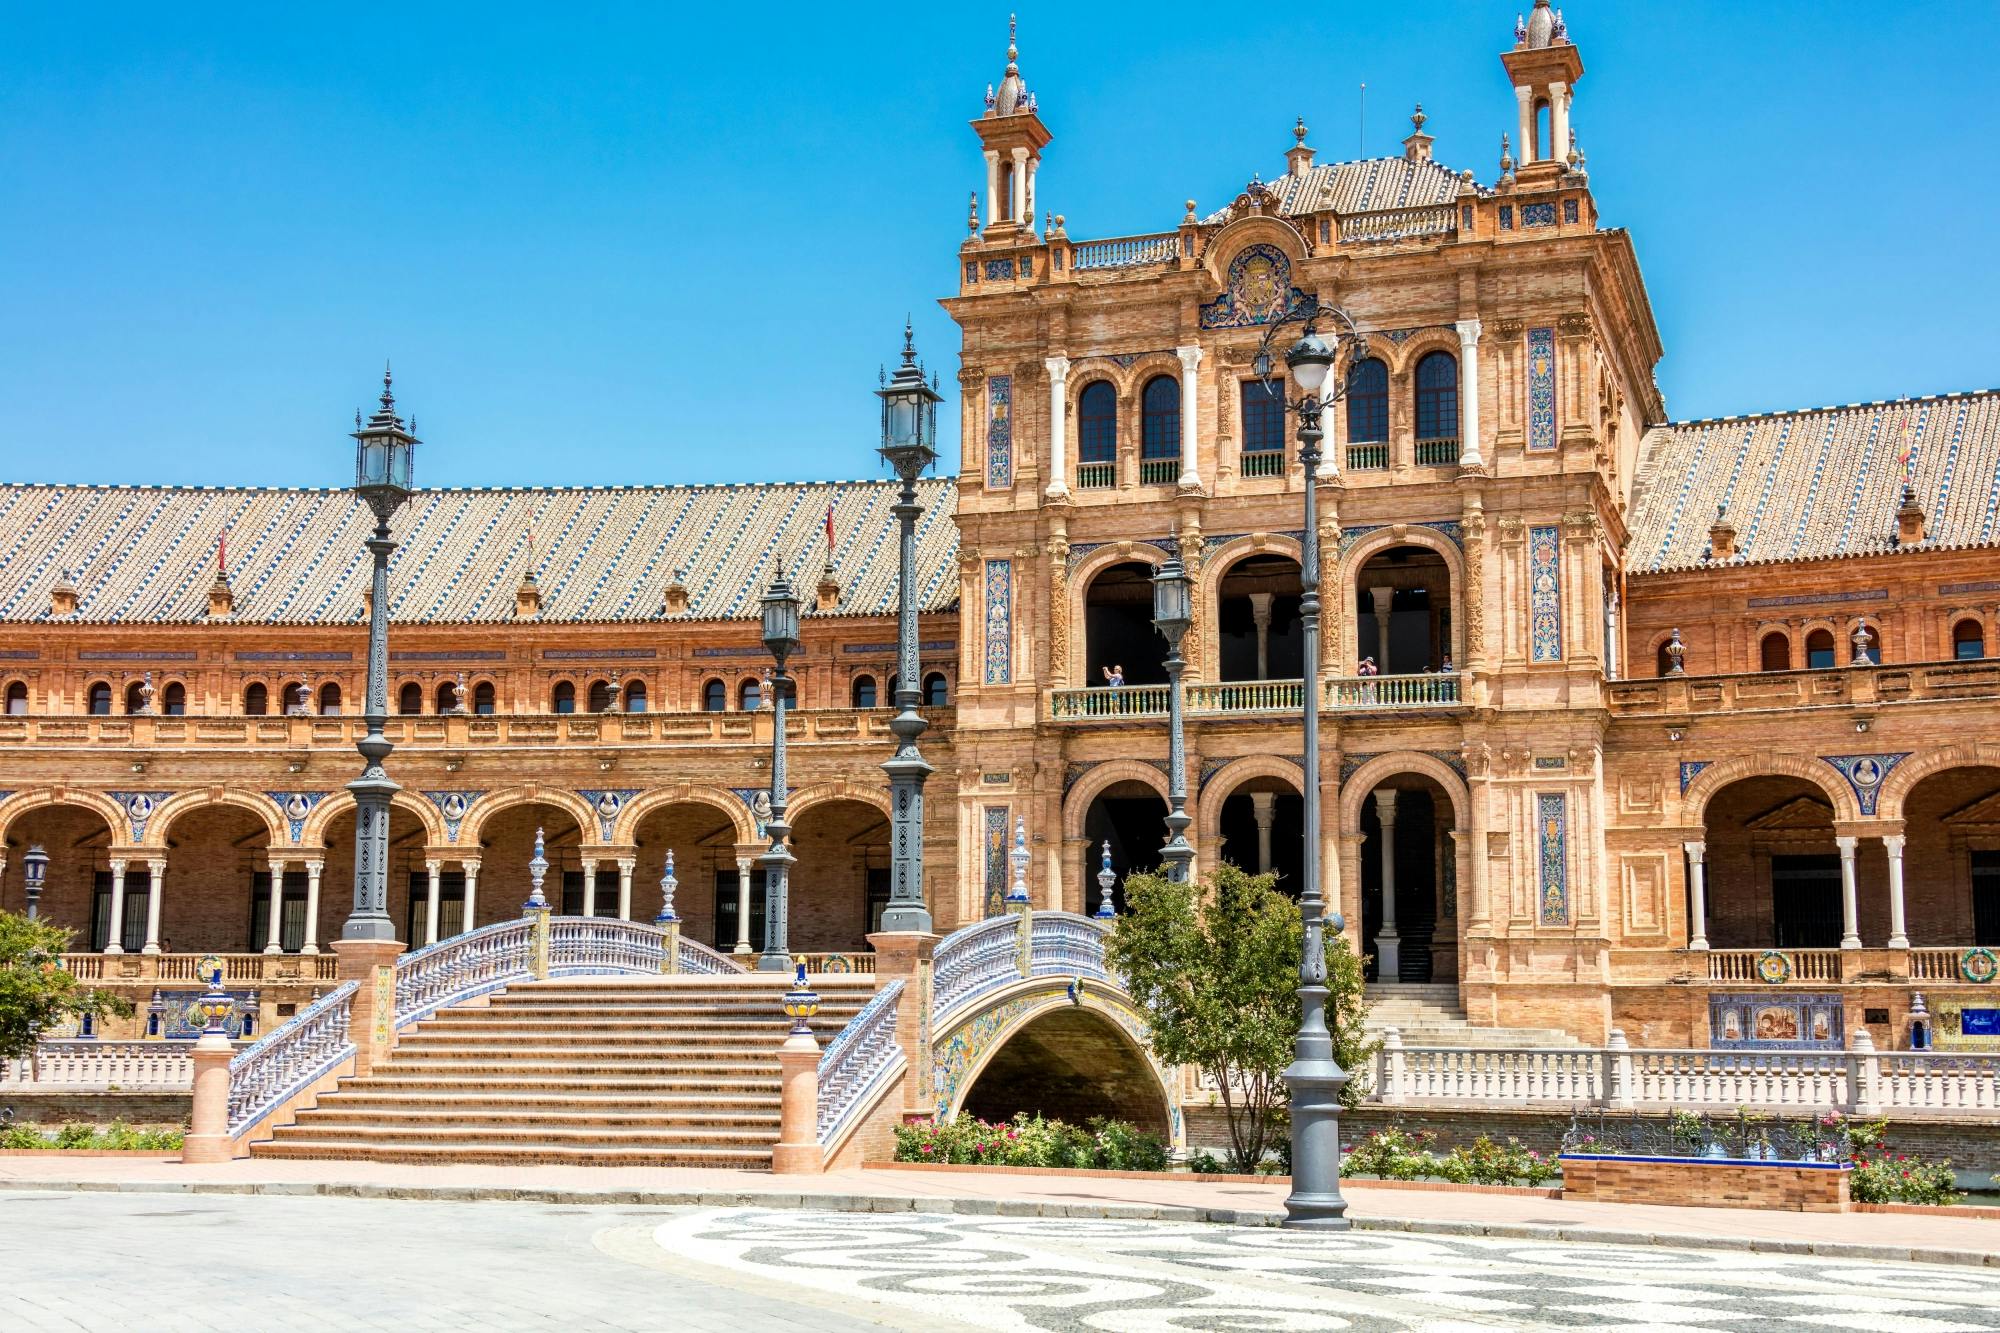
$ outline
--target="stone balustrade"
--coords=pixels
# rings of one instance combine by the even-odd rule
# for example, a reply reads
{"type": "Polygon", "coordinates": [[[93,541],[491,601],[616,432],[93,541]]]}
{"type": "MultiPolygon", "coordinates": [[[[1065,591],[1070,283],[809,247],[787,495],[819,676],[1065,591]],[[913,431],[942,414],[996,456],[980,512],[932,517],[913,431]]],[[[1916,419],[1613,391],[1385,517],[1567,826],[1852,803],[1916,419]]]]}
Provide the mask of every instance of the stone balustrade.
{"type": "Polygon", "coordinates": [[[1177,231],[1074,243],[1070,248],[1070,270],[1075,271],[1144,267],[1177,262],[1181,256],[1181,237],[1177,231]]]}
{"type": "Polygon", "coordinates": [[[901,978],[885,984],[859,1013],[840,1030],[821,1053],[817,1067],[816,1140],[823,1149],[833,1150],[852,1128],[855,1117],[865,1111],[900,1073],[906,1060],[897,1039],[900,1008],[905,987],[901,978]]]}
{"type": "Polygon", "coordinates": [[[2000,698],[2000,659],[1917,663],[1857,664],[1806,670],[1737,673],[1724,675],[1647,677],[1607,682],[1607,707],[1616,716],[1719,714],[1824,707],[1851,709],[1885,703],[2000,698]]]}
{"type": "Polygon", "coordinates": [[[112,1041],[83,1039],[42,1041],[31,1055],[0,1061],[0,1090],[52,1092],[157,1091],[187,1091],[192,1085],[191,1041],[112,1041]]]}
{"type": "Polygon", "coordinates": [[[1340,217],[1338,237],[1341,244],[1378,244],[1407,240],[1428,240],[1453,236],[1458,231],[1459,217],[1457,205],[1449,204],[1378,210],[1347,214],[1340,217]]]}
{"type": "Polygon", "coordinates": [[[219,957],[223,963],[225,983],[287,984],[298,985],[333,981],[337,975],[337,959],[331,954],[216,954],[176,953],[134,954],[70,953],[62,956],[63,967],[80,980],[99,984],[180,983],[200,989],[206,982],[197,972],[202,957],[219,957]]]}
{"type": "MultiPolygon", "coordinates": [[[[1323,710],[1336,712],[1401,711],[1456,708],[1463,704],[1462,676],[1455,673],[1325,677],[1323,710]]],[[[1296,718],[1303,702],[1301,679],[1207,683],[1184,686],[1184,707],[1188,717],[1216,718],[1270,716],[1296,718]]],[[[1051,690],[1048,699],[1049,718],[1061,722],[1084,722],[1165,719],[1169,713],[1168,685],[1130,685],[1051,690]]]]}

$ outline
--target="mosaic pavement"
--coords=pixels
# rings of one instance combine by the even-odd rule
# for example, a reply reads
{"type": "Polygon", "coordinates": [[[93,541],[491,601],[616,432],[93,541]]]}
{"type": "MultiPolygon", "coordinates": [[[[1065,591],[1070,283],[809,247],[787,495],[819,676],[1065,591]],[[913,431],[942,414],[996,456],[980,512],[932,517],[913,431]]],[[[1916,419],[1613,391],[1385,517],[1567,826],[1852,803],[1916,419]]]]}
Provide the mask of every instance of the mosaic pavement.
{"type": "Polygon", "coordinates": [[[1318,1236],[1268,1229],[1112,1221],[707,1209],[675,1216],[653,1230],[658,1266],[714,1282],[898,1326],[1157,1333],[1170,1331],[1460,1330],[1510,1328],[1718,1331],[1834,1329],[1921,1333],[2000,1328],[2000,1272],[1819,1258],[1363,1232],[1318,1236]]]}

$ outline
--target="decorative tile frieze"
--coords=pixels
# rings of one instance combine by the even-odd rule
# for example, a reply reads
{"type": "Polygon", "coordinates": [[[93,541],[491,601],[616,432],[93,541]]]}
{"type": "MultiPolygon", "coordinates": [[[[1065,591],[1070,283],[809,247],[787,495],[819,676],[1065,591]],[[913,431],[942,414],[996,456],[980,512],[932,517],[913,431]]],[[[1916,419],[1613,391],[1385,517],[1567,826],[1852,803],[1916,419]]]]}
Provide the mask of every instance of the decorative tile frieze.
{"type": "Polygon", "coordinates": [[[1553,662],[1563,660],[1561,612],[1560,559],[1561,554],[1560,529],[1554,525],[1530,527],[1528,535],[1530,642],[1530,659],[1535,662],[1553,662]]]}
{"type": "Polygon", "coordinates": [[[1570,905],[1567,858],[1567,831],[1566,794],[1559,792],[1536,793],[1537,846],[1539,873],[1539,922],[1544,925],[1568,925],[1570,920],[1570,905]]]}
{"type": "Polygon", "coordinates": [[[1527,329],[1527,347],[1528,427],[1526,447],[1531,452],[1551,451],[1557,446],[1555,343],[1555,329],[1551,327],[1536,327],[1527,329]]]}
{"type": "Polygon", "coordinates": [[[591,790],[579,789],[578,794],[591,805],[599,820],[601,841],[611,842],[615,822],[625,803],[640,793],[638,789],[605,789],[591,790]]]}
{"type": "Polygon", "coordinates": [[[1682,761],[1679,765],[1679,782],[1680,792],[1684,795],[1692,782],[1700,773],[1714,762],[1710,760],[1698,760],[1694,761],[1682,761]]]}
{"type": "Polygon", "coordinates": [[[986,559],[984,567],[984,615],[985,635],[983,680],[988,684],[1006,684],[1012,681],[1012,565],[1009,559],[986,559]]]}
{"type": "Polygon", "coordinates": [[[130,840],[134,845],[143,841],[148,822],[159,803],[167,799],[172,793],[165,791],[109,791],[105,794],[119,804],[126,814],[130,828],[130,840]]]}
{"type": "Polygon", "coordinates": [[[1856,798],[1860,814],[1870,817],[1876,813],[1876,805],[1882,784],[1891,771],[1908,757],[1911,752],[1820,756],[1822,760],[1836,769],[1847,781],[1856,798]]]}
{"type": "Polygon", "coordinates": [[[987,381],[986,479],[986,487],[993,489],[1005,489],[1012,486],[1014,473],[1011,404],[1012,376],[990,376],[987,381]]]}
{"type": "Polygon", "coordinates": [[[990,917],[1004,914],[1008,882],[1009,818],[1011,807],[1007,805],[986,805],[982,813],[983,884],[985,915],[990,917]]]}
{"type": "Polygon", "coordinates": [[[315,807],[331,793],[325,792],[274,791],[265,793],[279,808],[287,824],[289,840],[296,845],[301,839],[305,822],[315,807]]]}
{"type": "Polygon", "coordinates": [[[1224,291],[1215,300],[1200,307],[1200,325],[1207,330],[1265,325],[1309,304],[1306,293],[1292,286],[1291,260],[1276,246],[1261,243],[1247,246],[1232,259],[1226,274],[1224,291]]]}
{"type": "Polygon", "coordinates": [[[439,810],[444,822],[448,840],[454,843],[458,840],[460,827],[469,808],[485,792],[473,790],[460,791],[425,791],[420,793],[432,802],[439,810]]]}

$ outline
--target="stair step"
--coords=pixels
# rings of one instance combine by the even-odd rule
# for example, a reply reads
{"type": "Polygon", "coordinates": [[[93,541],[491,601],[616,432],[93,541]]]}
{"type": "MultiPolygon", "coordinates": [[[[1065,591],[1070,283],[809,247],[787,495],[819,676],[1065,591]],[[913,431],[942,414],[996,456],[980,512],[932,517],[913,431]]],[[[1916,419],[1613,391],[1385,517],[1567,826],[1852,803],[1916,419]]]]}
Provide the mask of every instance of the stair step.
{"type": "Polygon", "coordinates": [[[393,1142],[423,1144],[443,1148],[490,1145],[543,1145],[557,1147],[658,1148],[668,1146],[743,1146],[777,1141],[777,1126],[744,1130],[637,1128],[545,1127],[533,1124],[515,1126],[474,1124],[453,1126],[379,1125],[344,1123],[321,1128],[304,1124],[278,1127],[273,1143],[335,1138],[358,1142],[393,1142]]]}
{"type": "Polygon", "coordinates": [[[419,1142],[327,1139],[290,1142],[269,1141],[256,1144],[251,1155],[269,1158],[359,1160],[409,1164],[457,1163],[538,1164],[621,1167],[721,1167],[737,1169],[769,1170],[770,1148],[705,1147],[687,1146],[670,1149],[618,1147],[560,1148],[537,1144],[430,1145],[419,1142]]]}

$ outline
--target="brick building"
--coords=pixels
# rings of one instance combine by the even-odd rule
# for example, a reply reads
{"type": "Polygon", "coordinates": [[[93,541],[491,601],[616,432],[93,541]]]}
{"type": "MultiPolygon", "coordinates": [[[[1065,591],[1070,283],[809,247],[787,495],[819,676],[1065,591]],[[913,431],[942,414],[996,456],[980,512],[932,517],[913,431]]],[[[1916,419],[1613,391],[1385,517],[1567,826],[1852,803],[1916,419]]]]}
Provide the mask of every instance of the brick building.
{"type": "MultiPolygon", "coordinates": [[[[1320,163],[1305,128],[1232,199],[1148,236],[1078,240],[1035,197],[1038,166],[1056,141],[1014,55],[973,126],[986,158],[948,308],[963,329],[959,474],[925,484],[920,556],[930,788],[926,891],[941,931],[1002,909],[1011,829],[1026,822],[1040,905],[1087,909],[1103,854],[1119,874],[1156,863],[1167,784],[1163,643],[1151,629],[1149,575],[1171,548],[1197,580],[1188,674],[1190,810],[1197,853],[1299,878],[1302,784],[1320,785],[1327,885],[1386,984],[1451,984],[1472,1019],[1664,1045],[1837,1046],[1865,1026],[1879,1047],[1906,1045],[1911,994],[1925,992],[1943,1041],[1979,1045],[2000,927],[2000,561],[2000,394],[1980,393],[1673,423],[1652,377],[1663,351],[1630,235],[1600,221],[1572,112],[1584,62],[1557,15],[1538,2],[1500,58],[1515,99],[1495,177],[1438,162],[1420,111],[1397,157],[1320,163]],[[1259,373],[1267,333],[1310,299],[1347,310],[1367,340],[1344,349],[1323,464],[1305,477],[1283,372],[1259,373]],[[1323,678],[1301,681],[1302,493],[1319,487],[1323,678]],[[1324,714],[1319,771],[1303,771],[1296,718],[1310,687],[1324,714]]],[[[744,934],[739,878],[760,845],[754,793],[769,777],[754,598],[781,561],[810,586],[794,748],[795,948],[858,951],[888,882],[885,759],[896,581],[888,484],[847,484],[423,492],[399,520],[391,665],[397,920],[414,942],[445,932],[517,911],[535,828],[545,829],[570,908],[651,914],[671,847],[690,934],[728,949],[744,934]]],[[[275,892],[281,921],[266,983],[306,987],[346,908],[365,621],[361,509],[343,492],[12,486],[0,491],[0,810],[6,906],[22,903],[22,849],[41,843],[55,862],[43,905],[138,985],[164,973],[140,951],[265,950],[275,892]]]]}

